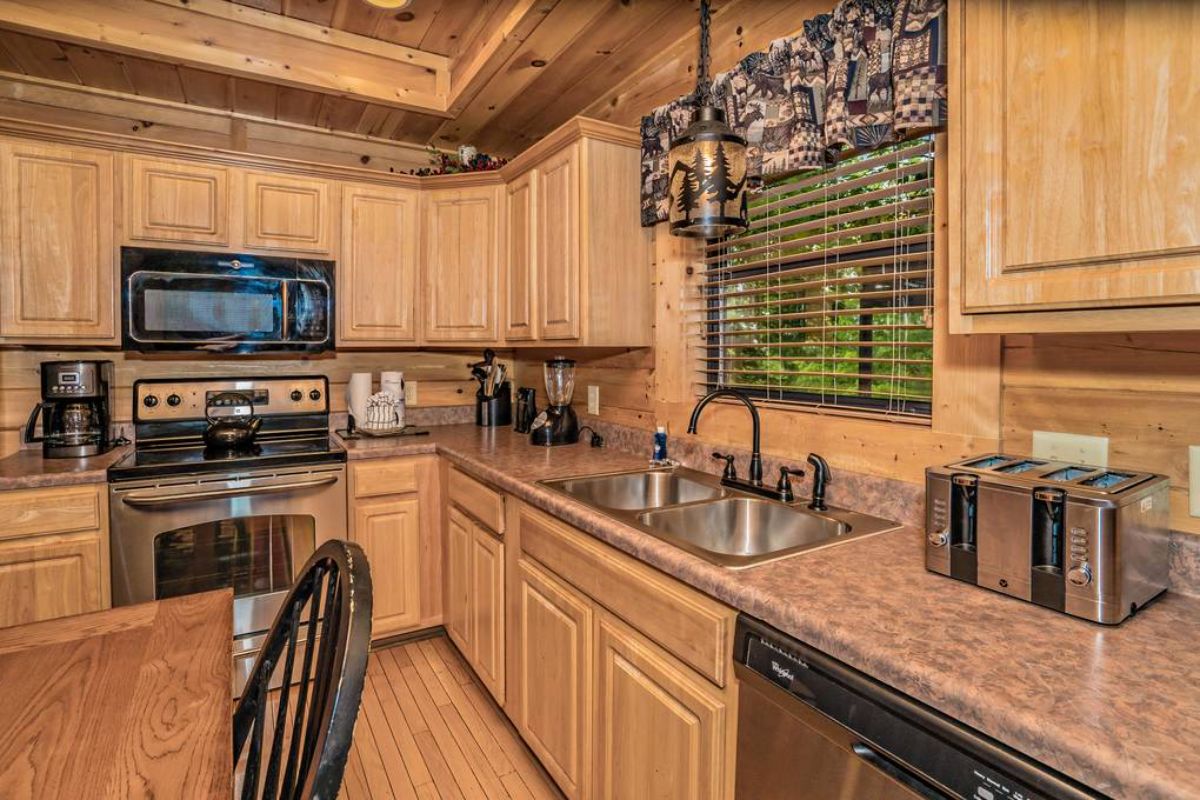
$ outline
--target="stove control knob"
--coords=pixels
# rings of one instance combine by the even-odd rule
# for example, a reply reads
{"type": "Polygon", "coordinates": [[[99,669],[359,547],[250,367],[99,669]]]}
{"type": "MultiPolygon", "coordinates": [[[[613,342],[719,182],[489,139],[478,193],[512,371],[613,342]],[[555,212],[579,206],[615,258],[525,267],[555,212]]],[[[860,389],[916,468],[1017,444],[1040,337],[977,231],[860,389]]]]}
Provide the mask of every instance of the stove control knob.
{"type": "Polygon", "coordinates": [[[314,402],[319,401],[322,397],[322,393],[316,389],[312,389],[309,394],[309,398],[314,402]]]}
{"type": "Polygon", "coordinates": [[[930,532],[927,536],[927,540],[930,545],[936,548],[944,547],[949,542],[949,532],[946,530],[930,532]]]}
{"type": "Polygon", "coordinates": [[[1090,566],[1086,564],[1082,564],[1072,568],[1068,571],[1067,576],[1068,581],[1073,585],[1079,587],[1084,587],[1090,584],[1093,579],[1092,572],[1090,566]]]}
{"type": "Polygon", "coordinates": [[[170,394],[167,399],[167,404],[172,407],[177,407],[182,403],[182,399],[179,395],[175,394],[170,394]]]}
{"type": "Polygon", "coordinates": [[[303,398],[303,393],[298,389],[293,389],[290,394],[290,399],[294,402],[300,402],[303,398]]]}
{"type": "Polygon", "coordinates": [[[146,395],[143,400],[143,404],[148,408],[152,408],[156,407],[159,403],[159,398],[155,395],[146,395]]]}

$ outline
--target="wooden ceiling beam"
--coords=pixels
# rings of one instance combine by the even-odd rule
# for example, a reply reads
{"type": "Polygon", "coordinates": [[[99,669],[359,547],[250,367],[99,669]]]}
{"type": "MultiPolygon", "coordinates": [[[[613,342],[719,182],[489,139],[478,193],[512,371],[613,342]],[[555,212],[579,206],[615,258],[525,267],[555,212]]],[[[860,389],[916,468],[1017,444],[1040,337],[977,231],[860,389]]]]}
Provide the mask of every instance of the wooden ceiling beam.
{"type": "Polygon", "coordinates": [[[58,0],[51,5],[37,0],[0,0],[0,26],[73,44],[89,46],[225,74],[446,117],[451,80],[448,58],[219,0],[58,0]]]}
{"type": "Polygon", "coordinates": [[[499,18],[498,24],[491,27],[487,25],[464,49],[451,67],[449,100],[447,106],[448,116],[454,117],[476,98],[493,76],[557,6],[561,0],[505,0],[493,14],[493,19],[499,18]]]}

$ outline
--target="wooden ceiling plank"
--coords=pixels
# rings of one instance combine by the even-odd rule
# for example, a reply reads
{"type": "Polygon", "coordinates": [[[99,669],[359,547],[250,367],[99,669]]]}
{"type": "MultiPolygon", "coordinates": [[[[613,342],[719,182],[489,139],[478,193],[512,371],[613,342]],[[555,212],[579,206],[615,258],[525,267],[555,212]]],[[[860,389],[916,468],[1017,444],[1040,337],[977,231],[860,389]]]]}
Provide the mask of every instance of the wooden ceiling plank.
{"type": "Polygon", "coordinates": [[[27,74],[63,82],[81,84],[81,80],[69,63],[66,55],[57,43],[48,39],[33,35],[26,35],[10,31],[0,31],[0,42],[20,67],[21,71],[27,74]]]}
{"type": "MultiPolygon", "coordinates": [[[[405,46],[419,47],[438,15],[445,0],[415,0],[405,9],[390,10],[381,17],[373,34],[375,38],[405,46]]],[[[444,55],[448,54],[443,51],[430,48],[424,51],[444,55]]],[[[465,2],[468,0],[457,0],[457,2],[465,2]]]]}
{"type": "Polygon", "coordinates": [[[126,71],[136,94],[182,103],[186,100],[179,71],[176,65],[126,55],[123,59],[126,71]]]}
{"type": "Polygon", "coordinates": [[[381,137],[381,132],[388,120],[389,115],[393,113],[404,113],[382,106],[368,104],[362,113],[357,123],[355,132],[368,136],[381,137]]]}
{"type": "Polygon", "coordinates": [[[294,19],[299,19],[319,25],[328,26],[332,24],[334,8],[334,3],[329,0],[283,0],[283,14],[294,19]]]}
{"type": "Polygon", "coordinates": [[[498,14],[506,14],[510,8],[516,4],[516,0],[443,0],[437,15],[421,40],[420,48],[425,51],[444,53],[454,59],[460,55],[471,40],[489,27],[499,23],[498,14]]]}
{"type": "MultiPolygon", "coordinates": [[[[210,10],[218,7],[207,0],[187,0],[187,7],[157,0],[60,0],[51,8],[14,0],[0,0],[0,24],[34,35],[52,34],[56,39],[166,61],[259,80],[340,94],[387,105],[444,115],[448,69],[431,69],[415,62],[433,59],[447,65],[446,59],[405,48],[222,2],[225,18],[191,8],[198,5],[210,10]],[[367,44],[366,50],[348,49],[341,44],[348,37],[367,44]],[[377,55],[380,48],[405,55],[403,61],[377,55]],[[262,26],[264,17],[285,21],[273,30],[262,26]],[[312,35],[296,35],[299,25],[312,35]],[[254,24],[246,21],[257,14],[254,24]]],[[[62,66],[71,69],[63,55],[62,66]]]]}
{"type": "Polygon", "coordinates": [[[179,72],[186,104],[221,109],[230,109],[234,105],[231,96],[233,79],[228,76],[187,67],[180,67],[179,72]]]}
{"type": "Polygon", "coordinates": [[[23,71],[16,60],[0,42],[0,70],[7,72],[14,73],[23,74],[23,71]]]}
{"type": "Polygon", "coordinates": [[[85,85],[115,91],[132,93],[134,89],[126,70],[121,56],[97,49],[62,43],[60,46],[75,72],[85,85]]]}
{"type": "Polygon", "coordinates": [[[277,119],[291,123],[316,127],[320,110],[323,95],[317,93],[290,87],[279,87],[277,95],[276,112],[277,119]]]}
{"type": "Polygon", "coordinates": [[[544,21],[559,3],[559,0],[515,0],[502,21],[476,38],[454,63],[451,72],[451,83],[448,110],[453,117],[475,99],[491,79],[544,21]]]}
{"type": "Polygon", "coordinates": [[[525,40],[503,63],[472,100],[456,117],[445,122],[434,136],[437,141],[450,143],[469,142],[510,102],[542,75],[556,68],[556,60],[602,15],[614,13],[619,1],[580,3],[567,1],[555,6],[525,40]],[[533,66],[534,62],[541,62],[543,66],[533,66]]]}
{"type": "Polygon", "coordinates": [[[375,32],[386,13],[384,9],[369,4],[363,0],[336,0],[331,25],[338,30],[353,34],[375,38],[375,32]]]}
{"type": "Polygon", "coordinates": [[[366,109],[367,104],[362,101],[330,95],[323,95],[317,121],[318,127],[334,130],[354,132],[357,128],[358,123],[366,109]]]}
{"type": "Polygon", "coordinates": [[[548,69],[498,112],[488,125],[477,133],[474,143],[486,152],[509,156],[519,152],[577,114],[610,86],[618,82],[621,71],[631,72],[646,58],[679,38],[692,23],[676,0],[635,0],[629,4],[621,3],[611,12],[603,15],[548,69]]]}
{"type": "Polygon", "coordinates": [[[234,110],[241,113],[268,119],[277,119],[277,93],[278,87],[272,84],[240,78],[234,78],[233,83],[234,110]]]}
{"type": "Polygon", "coordinates": [[[282,6],[283,6],[282,0],[233,0],[231,1],[239,5],[272,13],[283,14],[282,6]]]}

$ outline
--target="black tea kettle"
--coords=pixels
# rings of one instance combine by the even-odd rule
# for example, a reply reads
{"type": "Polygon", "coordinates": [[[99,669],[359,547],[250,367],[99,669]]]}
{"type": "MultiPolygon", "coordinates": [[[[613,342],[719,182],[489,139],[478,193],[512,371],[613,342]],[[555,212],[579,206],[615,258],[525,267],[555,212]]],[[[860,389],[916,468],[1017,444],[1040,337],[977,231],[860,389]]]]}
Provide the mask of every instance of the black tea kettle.
{"type": "Polygon", "coordinates": [[[249,396],[240,392],[222,392],[210,398],[206,405],[206,417],[208,425],[203,436],[207,445],[214,448],[231,449],[250,445],[261,427],[262,419],[255,415],[253,402],[249,396]],[[227,416],[214,416],[214,409],[246,407],[250,410],[245,414],[234,413],[227,416]]]}

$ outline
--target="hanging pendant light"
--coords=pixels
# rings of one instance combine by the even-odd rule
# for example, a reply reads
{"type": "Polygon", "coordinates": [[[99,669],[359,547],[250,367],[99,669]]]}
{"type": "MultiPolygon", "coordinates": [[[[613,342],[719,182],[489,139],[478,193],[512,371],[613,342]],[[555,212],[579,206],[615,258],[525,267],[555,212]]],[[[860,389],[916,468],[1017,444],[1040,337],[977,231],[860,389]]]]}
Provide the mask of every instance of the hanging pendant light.
{"type": "Polygon", "coordinates": [[[671,144],[668,162],[669,221],[671,235],[713,239],[744,231],[748,227],[745,191],[746,161],[746,141],[726,124],[724,113],[713,104],[709,76],[709,30],[710,16],[708,0],[700,0],[700,44],[697,85],[694,98],[697,109],[693,122],[671,144]]]}

